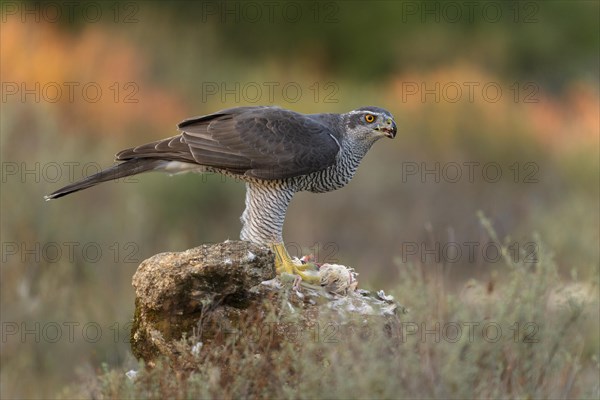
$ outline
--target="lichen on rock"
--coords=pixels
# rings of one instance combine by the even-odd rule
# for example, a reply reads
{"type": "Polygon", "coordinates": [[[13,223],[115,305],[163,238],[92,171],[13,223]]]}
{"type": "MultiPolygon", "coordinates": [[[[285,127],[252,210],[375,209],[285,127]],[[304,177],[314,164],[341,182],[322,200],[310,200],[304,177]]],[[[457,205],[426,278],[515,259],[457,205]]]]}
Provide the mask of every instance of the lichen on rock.
{"type": "Polygon", "coordinates": [[[250,336],[255,340],[259,331],[261,340],[266,340],[268,346],[290,336],[290,324],[294,324],[294,340],[301,340],[304,332],[315,333],[315,326],[325,319],[339,328],[354,328],[366,325],[388,331],[398,322],[397,316],[403,309],[391,299],[362,290],[355,290],[354,274],[341,287],[336,276],[347,277],[341,266],[329,267],[323,275],[322,284],[331,283],[328,290],[318,286],[300,285],[275,275],[274,256],[270,250],[245,241],[227,241],[212,245],[204,245],[181,252],[160,253],[142,262],[133,278],[136,295],[134,319],[131,334],[131,344],[134,355],[152,366],[156,359],[164,356],[175,366],[181,368],[193,368],[193,358],[184,352],[192,353],[221,344],[232,335],[250,336]],[[185,350],[180,343],[192,337],[196,344],[185,350]]]}

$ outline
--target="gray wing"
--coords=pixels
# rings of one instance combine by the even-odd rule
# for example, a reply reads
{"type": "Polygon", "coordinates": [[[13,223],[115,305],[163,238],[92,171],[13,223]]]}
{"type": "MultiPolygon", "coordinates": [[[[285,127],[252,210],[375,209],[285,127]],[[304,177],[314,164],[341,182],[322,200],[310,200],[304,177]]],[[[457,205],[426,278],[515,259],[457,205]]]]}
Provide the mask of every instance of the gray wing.
{"type": "Polygon", "coordinates": [[[239,107],[220,111],[216,113],[186,120],[177,125],[182,134],[177,136],[122,151],[117,154],[117,160],[123,161],[135,159],[156,159],[194,163],[230,172],[267,180],[285,178],[302,175],[321,170],[335,163],[337,153],[340,149],[338,138],[340,132],[331,126],[331,119],[319,119],[318,115],[309,116],[275,107],[239,107]]]}

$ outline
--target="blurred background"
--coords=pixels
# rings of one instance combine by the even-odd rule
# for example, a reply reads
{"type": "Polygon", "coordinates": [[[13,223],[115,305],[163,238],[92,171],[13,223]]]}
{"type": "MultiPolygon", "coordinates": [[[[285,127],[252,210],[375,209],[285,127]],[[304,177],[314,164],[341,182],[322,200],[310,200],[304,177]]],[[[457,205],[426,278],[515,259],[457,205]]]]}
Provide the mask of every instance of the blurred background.
{"type": "Polygon", "coordinates": [[[582,285],[597,296],[599,261],[599,2],[423,2],[419,1],[147,2],[1,2],[1,186],[1,398],[47,397],[87,372],[131,363],[128,339],[134,296],[131,279],[140,261],[160,252],[184,250],[202,244],[238,238],[244,202],[244,184],[217,176],[148,174],[102,185],[46,204],[42,196],[111,164],[117,150],[177,134],[175,125],[183,119],[235,106],[272,104],[306,113],[345,112],[368,104],[391,110],[399,126],[397,138],[378,142],[364,160],[352,182],[342,190],[321,195],[297,194],[287,215],[284,237],[293,256],[312,253],[322,262],[338,262],[356,268],[363,289],[389,289],[397,283],[402,265],[411,262],[427,269],[443,266],[451,289],[458,291],[471,280],[502,279],[497,243],[478,222],[477,211],[487,216],[514,258],[536,260],[534,234],[551,248],[564,282],[582,285]]]}

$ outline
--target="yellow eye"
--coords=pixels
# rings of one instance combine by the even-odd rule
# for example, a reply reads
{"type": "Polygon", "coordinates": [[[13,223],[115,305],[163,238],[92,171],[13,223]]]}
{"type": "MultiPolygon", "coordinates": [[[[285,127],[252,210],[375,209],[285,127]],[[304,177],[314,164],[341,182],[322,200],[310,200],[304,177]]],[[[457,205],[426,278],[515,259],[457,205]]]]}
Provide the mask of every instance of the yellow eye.
{"type": "Polygon", "coordinates": [[[372,123],[375,119],[374,115],[370,114],[367,114],[365,117],[365,121],[368,123],[372,123]]]}

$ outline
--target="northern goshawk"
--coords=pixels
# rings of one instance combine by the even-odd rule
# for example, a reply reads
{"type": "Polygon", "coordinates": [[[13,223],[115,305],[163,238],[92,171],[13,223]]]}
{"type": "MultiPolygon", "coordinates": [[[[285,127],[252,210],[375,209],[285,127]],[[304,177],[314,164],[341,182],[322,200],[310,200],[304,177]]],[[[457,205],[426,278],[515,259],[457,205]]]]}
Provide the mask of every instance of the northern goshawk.
{"type": "Polygon", "coordinates": [[[241,217],[243,227],[239,238],[269,247],[276,253],[276,271],[296,274],[309,281],[316,280],[306,272],[306,267],[293,262],[283,244],[282,232],[286,211],[295,192],[304,191],[319,193],[335,190],[344,186],[350,181],[365,154],[377,140],[383,137],[394,138],[398,129],[390,112],[379,107],[363,107],[344,114],[303,114],[271,106],[229,108],[212,114],[184,120],[177,126],[181,134],[162,140],[123,150],[116,155],[117,164],[85,179],[64,187],[45,197],[50,200],[93,186],[99,183],[149,171],[162,171],[170,173],[189,172],[217,172],[240,178],[246,182],[246,207],[241,217]]]}

